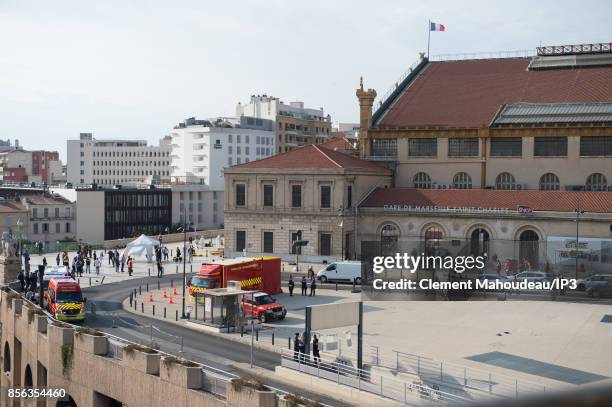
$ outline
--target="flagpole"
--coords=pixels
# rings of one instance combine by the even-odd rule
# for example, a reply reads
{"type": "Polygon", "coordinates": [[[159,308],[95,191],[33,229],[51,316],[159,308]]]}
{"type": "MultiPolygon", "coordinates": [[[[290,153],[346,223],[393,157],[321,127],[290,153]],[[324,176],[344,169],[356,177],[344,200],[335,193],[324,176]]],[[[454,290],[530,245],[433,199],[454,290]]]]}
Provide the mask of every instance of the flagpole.
{"type": "Polygon", "coordinates": [[[428,20],[428,33],[427,50],[427,55],[428,61],[430,58],[429,52],[430,50],[430,42],[431,26],[431,22],[432,21],[428,20]]]}

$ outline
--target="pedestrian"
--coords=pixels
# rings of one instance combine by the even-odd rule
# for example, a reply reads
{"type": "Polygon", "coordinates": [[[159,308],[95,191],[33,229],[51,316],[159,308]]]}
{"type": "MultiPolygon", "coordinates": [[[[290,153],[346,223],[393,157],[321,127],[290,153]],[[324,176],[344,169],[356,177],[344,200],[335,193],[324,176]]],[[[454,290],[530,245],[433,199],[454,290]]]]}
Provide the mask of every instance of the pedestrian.
{"type": "Polygon", "coordinates": [[[107,264],[112,265],[113,263],[113,255],[114,255],[113,251],[109,249],[108,254],[108,259],[109,263],[107,264]]]}
{"type": "Polygon", "coordinates": [[[302,296],[306,296],[307,294],[307,283],[306,276],[303,276],[301,282],[301,294],[302,296]]]}
{"type": "Polygon", "coordinates": [[[294,360],[297,361],[298,361],[299,357],[299,353],[301,348],[300,343],[301,342],[300,340],[299,333],[295,333],[294,340],[294,360]]]}
{"type": "Polygon", "coordinates": [[[167,261],[168,260],[169,252],[168,248],[166,247],[163,248],[164,261],[167,261]]]}
{"type": "Polygon", "coordinates": [[[300,360],[303,362],[305,362],[306,358],[306,348],[305,337],[303,334],[301,340],[300,338],[299,346],[300,360]]]}
{"type": "Polygon", "coordinates": [[[24,273],[21,269],[18,275],[18,280],[20,284],[21,290],[21,292],[24,292],[26,287],[24,273]]]}
{"type": "Polygon", "coordinates": [[[76,270],[79,277],[82,277],[83,275],[84,263],[83,258],[79,256],[76,261],[76,270]]]}
{"type": "Polygon", "coordinates": [[[118,257],[116,257],[113,253],[114,264],[115,268],[115,272],[118,273],[120,272],[120,261],[118,257]]]}
{"type": "Polygon", "coordinates": [[[100,259],[101,258],[98,258],[94,260],[94,266],[96,270],[96,274],[99,275],[100,273],[100,268],[102,263],[100,259]]]}
{"type": "Polygon", "coordinates": [[[91,272],[91,261],[90,257],[86,257],[85,262],[85,270],[87,274],[90,274],[91,272]]]}
{"type": "Polygon", "coordinates": [[[310,279],[314,277],[314,271],[311,265],[308,269],[307,274],[308,279],[310,279]]]}
{"type": "Polygon", "coordinates": [[[316,364],[317,362],[317,365],[320,361],[319,342],[319,340],[316,334],[315,334],[313,338],[312,346],[313,358],[316,364]]]}
{"type": "Polygon", "coordinates": [[[42,262],[43,265],[46,269],[47,265],[47,262],[46,257],[43,257],[42,262]]]}
{"type": "Polygon", "coordinates": [[[128,266],[128,275],[131,276],[132,276],[133,270],[133,260],[130,255],[128,258],[127,264],[128,266]]]}
{"type": "Polygon", "coordinates": [[[93,257],[94,263],[97,258],[97,254],[95,250],[93,252],[93,257]]]}
{"type": "Polygon", "coordinates": [[[289,280],[288,285],[290,295],[292,297],[295,284],[293,279],[291,275],[290,276],[289,280]]]}
{"type": "Polygon", "coordinates": [[[177,262],[180,262],[181,260],[181,251],[179,247],[177,247],[176,252],[176,256],[177,262]]]}
{"type": "Polygon", "coordinates": [[[316,281],[315,277],[312,277],[310,283],[310,296],[312,296],[314,297],[316,293],[316,281]]]}
{"type": "Polygon", "coordinates": [[[69,265],[69,257],[66,251],[64,251],[62,257],[63,266],[68,267],[69,265]]]}
{"type": "Polygon", "coordinates": [[[125,253],[124,252],[121,256],[121,271],[123,274],[124,270],[124,269],[126,261],[125,253]]]}
{"type": "Polygon", "coordinates": [[[37,291],[36,290],[37,284],[37,277],[35,272],[31,272],[30,275],[30,279],[29,290],[33,292],[37,291]]]}
{"type": "Polygon", "coordinates": [[[59,251],[56,257],[56,265],[59,266],[60,262],[60,254],[59,251]]]}

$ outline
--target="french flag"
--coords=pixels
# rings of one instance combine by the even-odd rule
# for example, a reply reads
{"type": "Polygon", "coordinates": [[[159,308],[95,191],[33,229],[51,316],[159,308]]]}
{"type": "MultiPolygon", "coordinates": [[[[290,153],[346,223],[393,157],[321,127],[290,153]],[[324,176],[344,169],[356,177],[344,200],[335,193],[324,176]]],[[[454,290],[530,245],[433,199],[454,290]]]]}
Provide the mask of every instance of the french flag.
{"type": "Polygon", "coordinates": [[[430,31],[445,31],[445,26],[442,24],[437,23],[433,22],[430,22],[430,31]]]}

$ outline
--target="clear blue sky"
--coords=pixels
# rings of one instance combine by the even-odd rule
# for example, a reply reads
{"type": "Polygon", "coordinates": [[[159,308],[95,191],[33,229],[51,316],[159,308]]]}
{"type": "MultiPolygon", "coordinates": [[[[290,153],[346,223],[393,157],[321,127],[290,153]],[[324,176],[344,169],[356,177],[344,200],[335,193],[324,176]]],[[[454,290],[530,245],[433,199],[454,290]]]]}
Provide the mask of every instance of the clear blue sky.
{"type": "Polygon", "coordinates": [[[247,101],[250,94],[265,93],[277,96],[286,101],[301,100],[311,107],[324,107],[334,121],[357,121],[358,113],[354,92],[361,74],[366,86],[375,88],[382,95],[426,47],[428,19],[445,24],[448,31],[432,34],[431,54],[533,49],[539,45],[612,41],[612,3],[606,0],[592,1],[410,1],[406,0],[356,1],[313,0],[300,2],[277,0],[253,1],[136,1],[0,0],[0,138],[18,139],[26,148],[57,149],[64,156],[67,138],[78,136],[79,132],[93,132],[96,137],[134,137],[156,142],[177,122],[189,116],[206,117],[233,114],[237,101],[247,101]]]}

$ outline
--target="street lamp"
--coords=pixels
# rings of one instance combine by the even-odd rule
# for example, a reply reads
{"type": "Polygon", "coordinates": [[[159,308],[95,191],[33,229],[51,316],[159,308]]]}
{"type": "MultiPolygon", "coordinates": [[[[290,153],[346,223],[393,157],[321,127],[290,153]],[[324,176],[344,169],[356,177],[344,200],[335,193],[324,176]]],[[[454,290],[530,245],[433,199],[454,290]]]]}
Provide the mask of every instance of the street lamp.
{"type": "Polygon", "coordinates": [[[299,229],[296,233],[297,240],[293,241],[292,246],[293,251],[296,255],[296,271],[299,272],[299,255],[301,251],[301,247],[305,246],[310,242],[307,240],[302,240],[302,231],[300,230],[299,229]]]}
{"type": "Polygon", "coordinates": [[[18,254],[20,258],[20,266],[21,264],[22,244],[22,232],[23,222],[21,218],[22,217],[18,218],[16,223],[18,238],[18,254]]]}
{"type": "Polygon", "coordinates": [[[343,214],[344,210],[342,206],[338,209],[338,216],[340,219],[340,221],[338,225],[341,229],[341,261],[343,261],[345,256],[344,239],[344,235],[343,214]]]}
{"type": "Polygon", "coordinates": [[[579,262],[579,233],[580,215],[584,213],[585,212],[580,210],[580,205],[577,205],[579,206],[575,209],[576,217],[575,221],[576,223],[576,234],[575,255],[575,278],[578,278],[579,262]]]}
{"type": "Polygon", "coordinates": [[[183,221],[184,221],[182,227],[184,236],[183,243],[183,273],[182,296],[182,314],[181,318],[186,319],[185,309],[186,305],[186,297],[185,299],[186,293],[186,242],[187,238],[186,235],[188,227],[192,227],[192,223],[187,224],[186,217],[184,215],[183,221]]]}

